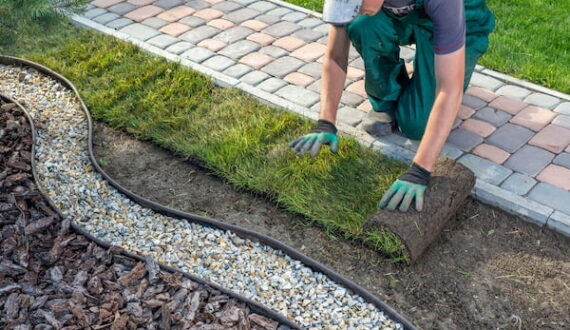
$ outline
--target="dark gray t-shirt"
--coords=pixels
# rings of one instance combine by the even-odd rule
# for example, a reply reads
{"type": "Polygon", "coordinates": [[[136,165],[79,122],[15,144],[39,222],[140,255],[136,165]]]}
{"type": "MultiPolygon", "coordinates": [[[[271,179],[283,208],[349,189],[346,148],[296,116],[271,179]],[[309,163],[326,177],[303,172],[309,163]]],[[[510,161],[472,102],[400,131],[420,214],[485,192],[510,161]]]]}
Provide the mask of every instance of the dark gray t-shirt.
{"type": "MultiPolygon", "coordinates": [[[[463,0],[425,0],[424,5],[425,11],[432,21],[434,25],[434,32],[433,43],[436,54],[449,54],[461,48],[465,43],[465,35],[466,31],[463,0]]],[[[383,7],[388,8],[404,8],[414,4],[416,0],[385,0],[383,7]]]]}

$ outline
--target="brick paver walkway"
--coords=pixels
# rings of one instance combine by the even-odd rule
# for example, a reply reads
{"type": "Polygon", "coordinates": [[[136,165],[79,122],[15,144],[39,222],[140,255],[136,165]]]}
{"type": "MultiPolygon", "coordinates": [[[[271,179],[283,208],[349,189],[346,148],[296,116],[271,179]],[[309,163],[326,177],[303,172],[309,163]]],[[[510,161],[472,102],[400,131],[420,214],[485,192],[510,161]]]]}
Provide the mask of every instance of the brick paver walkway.
{"type": "MultiPolygon", "coordinates": [[[[319,18],[318,14],[279,1],[227,0],[94,0],[82,18],[92,21],[88,25],[99,30],[111,28],[151,46],[164,50],[169,56],[190,61],[194,67],[205,68],[217,76],[236,82],[230,83],[274,104],[283,105],[295,103],[287,107],[314,119],[319,110],[320,75],[328,28],[319,18]]],[[[444,152],[446,156],[456,159],[473,170],[479,179],[473,194],[483,201],[500,207],[536,223],[570,235],[570,96],[510,78],[478,66],[465,97],[444,152]]],[[[349,68],[338,116],[339,125],[355,132],[366,112],[372,111],[364,90],[364,64],[356,51],[352,48],[349,55],[349,68]]],[[[396,134],[373,142],[371,146],[381,146],[384,153],[397,147],[399,158],[409,159],[419,144],[396,134]]],[[[413,47],[403,47],[401,53],[411,72],[414,55],[413,47]]]]}

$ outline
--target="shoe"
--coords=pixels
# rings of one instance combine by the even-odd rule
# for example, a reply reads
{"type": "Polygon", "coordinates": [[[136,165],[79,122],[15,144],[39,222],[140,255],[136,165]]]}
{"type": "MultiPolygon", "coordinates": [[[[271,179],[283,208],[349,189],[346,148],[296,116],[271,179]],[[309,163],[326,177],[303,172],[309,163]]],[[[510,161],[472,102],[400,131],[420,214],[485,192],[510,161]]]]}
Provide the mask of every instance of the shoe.
{"type": "Polygon", "coordinates": [[[369,134],[373,136],[385,136],[391,134],[395,125],[392,117],[388,113],[384,112],[369,111],[364,118],[361,125],[363,130],[369,134]]]}

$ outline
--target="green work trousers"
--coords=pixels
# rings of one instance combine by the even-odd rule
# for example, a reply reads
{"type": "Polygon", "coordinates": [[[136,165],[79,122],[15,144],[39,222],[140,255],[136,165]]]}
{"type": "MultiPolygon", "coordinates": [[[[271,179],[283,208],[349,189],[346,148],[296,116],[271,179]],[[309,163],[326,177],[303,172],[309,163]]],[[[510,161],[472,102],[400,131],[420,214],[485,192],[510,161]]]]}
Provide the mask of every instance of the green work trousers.
{"type": "MultiPolygon", "coordinates": [[[[436,84],[434,65],[433,24],[425,12],[423,6],[424,0],[416,0],[416,7],[412,12],[400,17],[383,10],[374,16],[361,15],[345,27],[352,43],[363,59],[365,67],[365,89],[374,111],[390,113],[395,120],[401,132],[410,139],[422,139],[432,106],[435,100],[436,84]],[[399,57],[400,45],[415,44],[414,75],[409,79],[404,61],[399,57]]],[[[464,89],[466,89],[478,59],[488,48],[488,36],[494,28],[495,19],[483,0],[464,0],[466,25],[466,57],[464,89]]]]}

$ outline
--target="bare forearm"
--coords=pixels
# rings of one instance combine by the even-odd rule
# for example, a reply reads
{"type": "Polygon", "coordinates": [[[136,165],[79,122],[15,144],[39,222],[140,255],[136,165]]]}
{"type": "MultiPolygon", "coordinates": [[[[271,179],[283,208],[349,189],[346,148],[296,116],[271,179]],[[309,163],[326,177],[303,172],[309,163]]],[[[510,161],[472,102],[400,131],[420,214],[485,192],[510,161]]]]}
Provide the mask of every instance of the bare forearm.
{"type": "Polygon", "coordinates": [[[321,106],[320,119],[324,119],[334,123],[336,122],[336,117],[338,108],[344,87],[344,82],[346,78],[346,64],[338,63],[330,58],[326,58],[323,67],[321,85],[321,106]]]}

